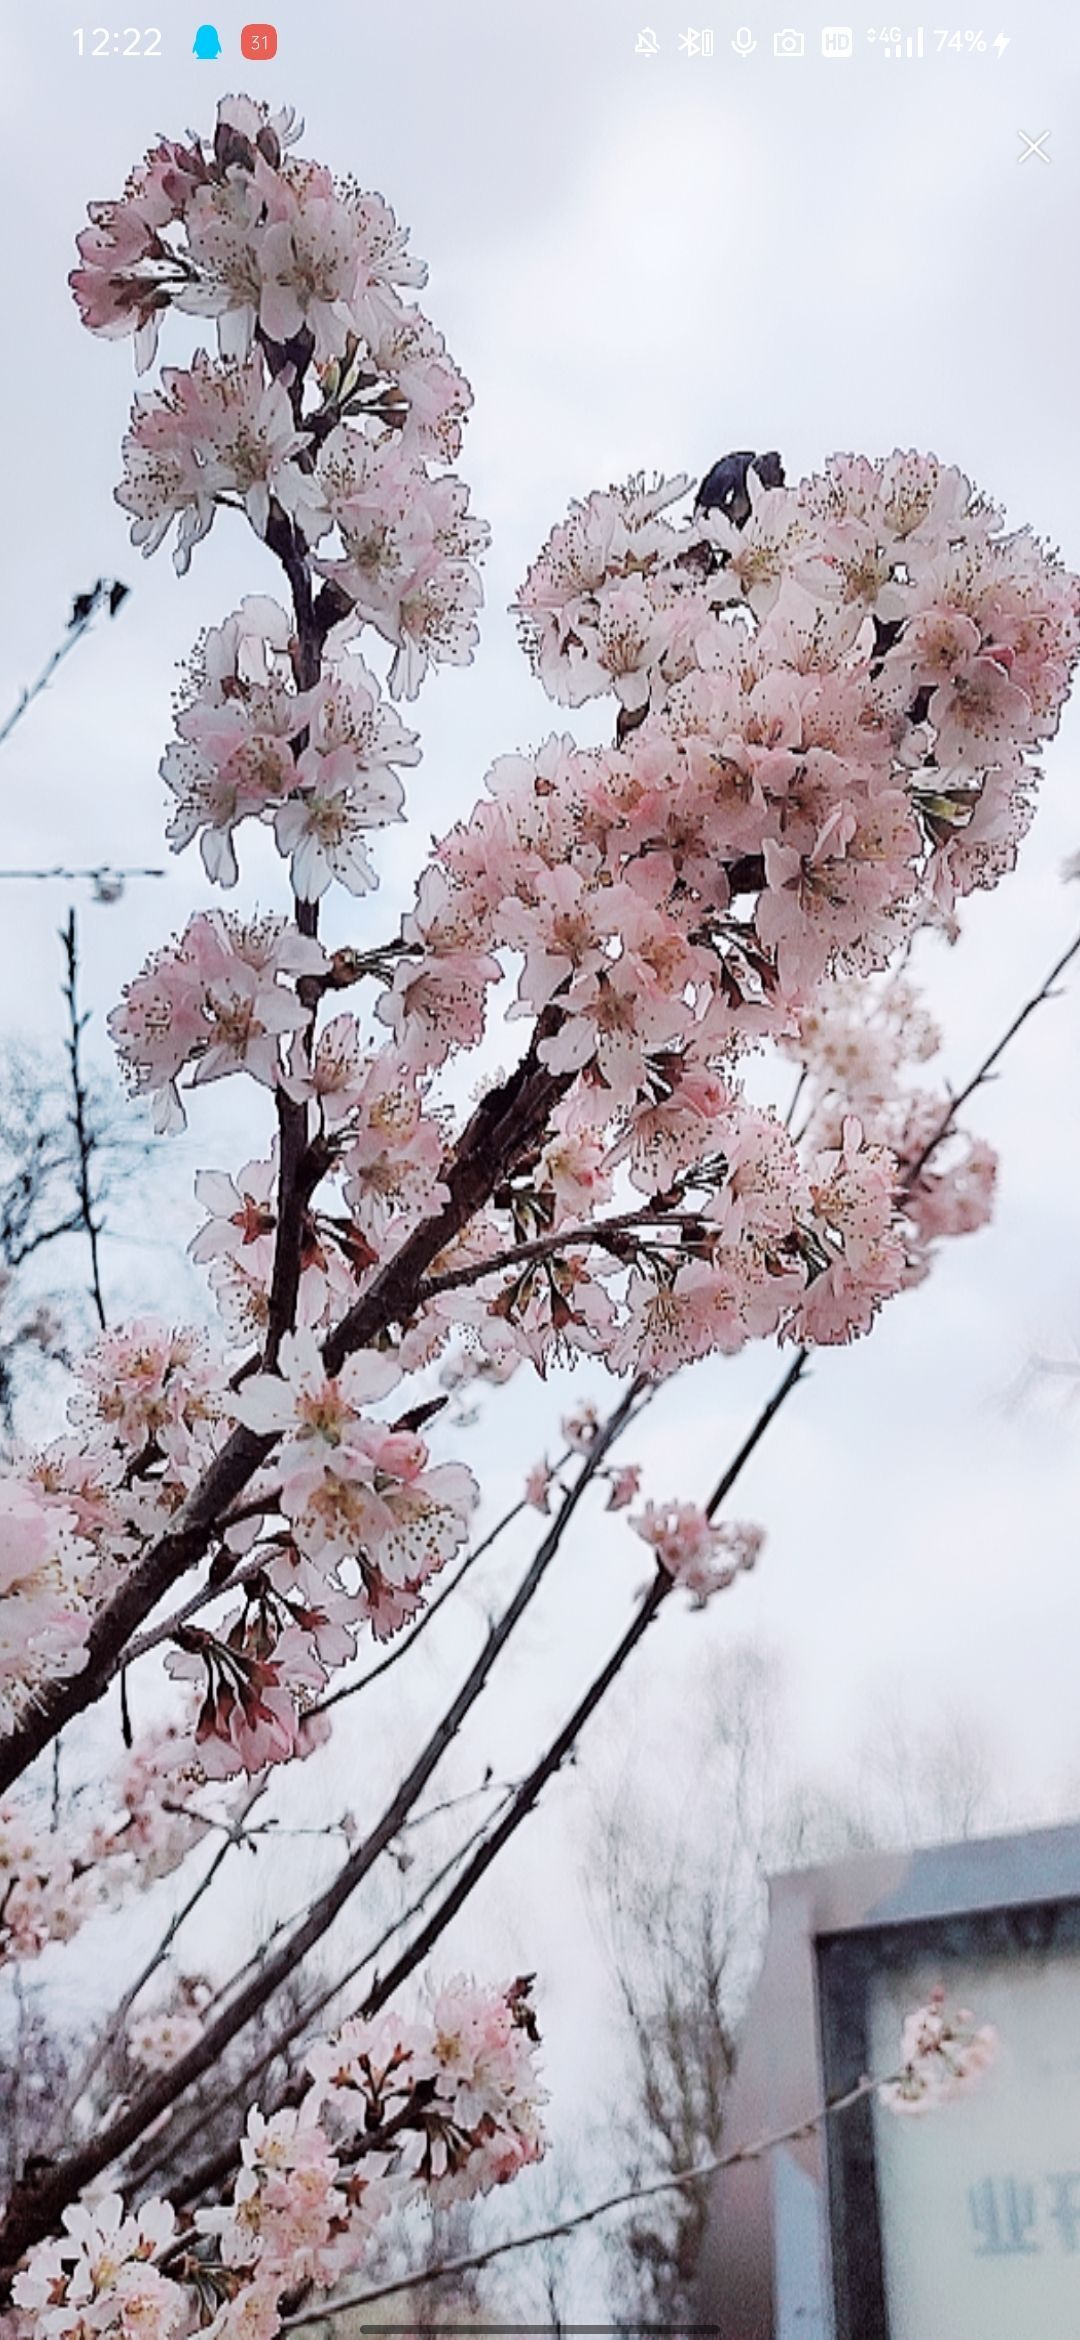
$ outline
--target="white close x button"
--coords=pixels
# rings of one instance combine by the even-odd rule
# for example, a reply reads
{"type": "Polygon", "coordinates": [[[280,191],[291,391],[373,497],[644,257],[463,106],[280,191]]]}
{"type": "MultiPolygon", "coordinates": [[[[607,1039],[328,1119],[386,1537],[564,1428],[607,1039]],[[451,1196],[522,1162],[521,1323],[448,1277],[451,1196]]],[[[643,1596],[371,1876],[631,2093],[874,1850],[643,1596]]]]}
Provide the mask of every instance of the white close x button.
{"type": "Polygon", "coordinates": [[[1026,163],[1031,157],[1036,157],[1045,164],[1049,165],[1052,159],[1044,149],[1051,135],[1051,130],[1046,130],[1034,139],[1021,129],[1017,134],[1023,143],[1023,150],[1017,158],[1019,163],[1026,163]]]}

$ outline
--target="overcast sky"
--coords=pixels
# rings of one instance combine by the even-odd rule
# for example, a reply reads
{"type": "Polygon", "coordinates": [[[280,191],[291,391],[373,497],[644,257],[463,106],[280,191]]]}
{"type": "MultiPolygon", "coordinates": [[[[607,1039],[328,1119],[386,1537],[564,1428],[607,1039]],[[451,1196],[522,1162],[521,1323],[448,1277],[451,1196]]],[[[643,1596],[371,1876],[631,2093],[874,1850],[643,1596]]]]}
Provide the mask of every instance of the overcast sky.
{"type": "MultiPolygon", "coordinates": [[[[477,404],[462,466],[494,531],[482,649],[470,673],[441,673],[419,702],[426,760],[409,785],[418,828],[395,839],[372,916],[389,933],[425,835],[468,807],[494,754],[544,736],[553,715],[525,667],[505,608],[536,547],[572,496],[641,468],[701,471],[728,447],[780,447],[792,476],[839,450],[935,449],[1080,562],[1080,470],[1075,462],[1078,25],[1050,0],[1024,0],[1004,57],[951,55],[894,63],[864,44],[847,64],[816,55],[822,19],[792,0],[807,56],[773,59],[780,7],[712,8],[713,58],[679,55],[673,0],[402,0],[281,0],[277,63],[243,68],[237,57],[240,9],[217,12],[225,54],[216,65],[190,58],[197,11],[147,5],[164,30],[160,60],[75,59],[73,7],[8,12],[0,93],[4,283],[5,622],[0,639],[0,706],[38,666],[62,627],[72,593],[105,572],[137,588],[119,621],[86,644],[4,753],[1,863],[163,861],[160,758],[177,658],[244,593],[272,579],[249,534],[220,520],[179,584],[166,553],[138,562],[111,497],[133,378],[129,345],[95,342],[79,330],[64,282],[87,198],[114,193],[155,132],[207,125],[222,90],[247,86],[306,115],[304,149],[386,193],[432,268],[425,303],[473,383],[477,404]],[[1020,131],[1050,134],[1051,165],[1018,162],[1020,131]],[[648,5],[661,55],[633,54],[648,5]],[[757,38],[747,60],[728,45],[740,20],[757,38]]],[[[785,1656],[794,1738],[808,1764],[844,1767],[878,1703],[899,1693],[917,1715],[959,1707],[986,1722],[1018,1817],[1080,1775],[1075,1653],[1080,1639],[1075,1416],[1004,1401],[1034,1350],[1062,1353],[1080,1330],[1077,996],[1042,1011],[975,1112],[1002,1155],[1001,1199],[992,1229],[943,1253],[928,1287],[890,1306],[870,1341],[824,1356],[745,1476],[738,1507],[769,1534],[758,1575],[702,1618],[666,1615],[642,1658],[640,1725],[676,1763],[680,1681],[695,1641],[762,1635],[785,1656]]],[[[1080,843],[1080,715],[1074,708],[1050,752],[1041,808],[1017,876],[967,912],[964,942],[922,962],[960,1080],[1080,922],[1080,887],[1062,888],[1059,865],[1080,843]]],[[[644,1566],[635,1538],[584,1538],[523,1650],[513,1702],[491,1702],[476,1757],[513,1766],[619,1632],[644,1566]]],[[[634,1448],[654,1495],[703,1496],[780,1368],[763,1352],[709,1367],[660,1398],[634,1448]]],[[[209,893],[191,854],[113,909],[85,908],[86,994],[99,1024],[128,972],[209,893]]],[[[176,1210],[151,1248],[113,1247],[112,1272],[128,1303],[183,1291],[184,1193],[195,1165],[244,1158],[240,1095],[215,1095],[160,1176],[176,1210]]],[[[64,889],[0,885],[0,995],[6,1032],[56,1035],[55,935],[64,889]]],[[[488,1408],[493,1504],[516,1495],[526,1465],[555,1442],[559,1396],[522,1382],[488,1408]]],[[[547,1894],[532,1936],[522,1915],[512,1933],[527,1964],[547,1956],[553,2000],[569,2004],[572,1971],[547,1894]]],[[[515,1873],[558,1860],[581,1788],[559,1787],[515,1873]]],[[[276,865],[248,849],[239,900],[275,899],[276,865]]],[[[566,2019],[556,2060],[569,2073],[584,2032],[566,2019]]],[[[468,1632],[427,1679],[450,1683],[468,1632]]],[[[576,1389],[602,1397],[601,1374],[583,1371],[576,1389]]]]}

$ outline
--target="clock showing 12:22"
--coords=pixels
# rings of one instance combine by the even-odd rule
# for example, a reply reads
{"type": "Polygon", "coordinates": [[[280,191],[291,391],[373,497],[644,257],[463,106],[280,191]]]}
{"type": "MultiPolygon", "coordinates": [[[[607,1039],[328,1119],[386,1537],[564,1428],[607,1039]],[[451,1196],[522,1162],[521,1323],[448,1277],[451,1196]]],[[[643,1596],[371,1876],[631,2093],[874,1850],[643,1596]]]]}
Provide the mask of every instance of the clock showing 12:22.
{"type": "Polygon", "coordinates": [[[110,56],[137,57],[160,57],[162,34],[159,29],[127,27],[117,30],[99,26],[88,29],[75,27],[73,35],[77,55],[100,58],[110,56]]]}

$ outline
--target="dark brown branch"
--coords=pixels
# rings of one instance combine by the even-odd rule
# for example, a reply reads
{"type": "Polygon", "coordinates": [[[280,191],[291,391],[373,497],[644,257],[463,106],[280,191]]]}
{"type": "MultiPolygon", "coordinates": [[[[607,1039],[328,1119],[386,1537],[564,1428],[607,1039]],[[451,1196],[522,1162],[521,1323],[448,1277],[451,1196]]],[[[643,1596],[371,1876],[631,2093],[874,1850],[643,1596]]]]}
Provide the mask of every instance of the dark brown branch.
{"type": "Polygon", "coordinates": [[[581,1733],[675,1586],[675,1579],[659,1570],[628,1629],[546,1752],[513,1795],[506,1812],[484,1840],[436,1911],[366,1999],[361,2013],[368,2017],[379,2011],[414,1970],[459,1911],[493,1862],[533,1809],[548,1780],[560,1769],[581,1733]]]}
{"type": "Polygon", "coordinates": [[[88,1636],[86,1662],[79,1672],[49,1685],[0,1742],[0,1794],[8,1788],[72,1719],[98,1701],[112,1679],[127,1643],[180,1576],[205,1556],[218,1520],[273,1451],[275,1439],[239,1428],[232,1434],[169,1529],[128,1572],[109,1605],[99,1613],[88,1636]]]}
{"type": "Polygon", "coordinates": [[[743,1469],[766,1434],[772,1422],[802,1377],[808,1362],[809,1350],[800,1348],[773,1395],[765,1404],[747,1436],[718,1482],[704,1508],[708,1519],[713,1520],[733,1488],[743,1469]]]}
{"type": "Polygon", "coordinates": [[[573,1075],[551,1073],[539,1059],[539,1045],[557,1029],[558,1014],[548,1009],[538,1023],[527,1054],[516,1071],[481,1099],[443,1176],[449,1199],[438,1216],[420,1225],[329,1336],[322,1351],[328,1373],[336,1374],[349,1355],[368,1345],[387,1324],[407,1322],[416,1309],[419,1290],[434,1261],[479,1212],[517,1164],[542,1137],[553,1110],[572,1083],[573,1075]]]}
{"type": "Polygon", "coordinates": [[[430,1278],[420,1288],[418,1300],[421,1305],[450,1291],[467,1287],[491,1276],[540,1261],[567,1248],[583,1245],[614,1250],[621,1258],[626,1256],[627,1240],[639,1232],[643,1241],[651,1230],[693,1228],[700,1225],[700,1215],[693,1211],[662,1211],[643,1202],[636,1208],[582,1225],[572,1226],[526,1241],[504,1251],[430,1278]]]}

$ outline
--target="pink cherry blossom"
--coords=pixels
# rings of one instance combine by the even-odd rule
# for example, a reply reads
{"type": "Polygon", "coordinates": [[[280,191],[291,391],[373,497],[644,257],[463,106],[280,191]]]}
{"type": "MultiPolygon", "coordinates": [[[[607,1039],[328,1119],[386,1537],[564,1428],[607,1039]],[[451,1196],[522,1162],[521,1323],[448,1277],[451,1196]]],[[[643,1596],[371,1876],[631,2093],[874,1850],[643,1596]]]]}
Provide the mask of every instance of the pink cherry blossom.
{"type": "Polygon", "coordinates": [[[162,392],[139,393],[133,409],[132,427],[124,443],[125,476],[115,496],[132,518],[131,540],[149,555],[161,545],[175,520],[179,522],[174,561],[179,574],[186,572],[194,544],[208,533],[219,500],[226,496],[240,499],[257,534],[266,535],[271,496],[314,537],[322,531],[322,506],[317,490],[295,463],[307,440],[296,428],[286,393],[277,381],[267,382],[260,358],[218,364],[199,352],[190,371],[165,369],[162,392]]]}
{"type": "Polygon", "coordinates": [[[544,1514],[550,1513],[550,1496],[555,1477],[551,1466],[544,1460],[533,1465],[526,1476],[524,1499],[529,1506],[544,1514]]]}
{"type": "Polygon", "coordinates": [[[655,1552],[659,1563],[673,1581],[690,1592],[694,1607],[702,1607],[715,1593],[730,1588],[739,1573],[754,1568],[764,1540],[762,1531],[756,1527],[722,1521],[712,1522],[696,1504],[676,1503],[661,1507],[651,1502],[630,1523],[655,1552]]]}
{"type": "Polygon", "coordinates": [[[194,1065],[193,1080],[206,1081],[243,1069],[269,1088],[275,1086],[282,1072],[281,1038],[304,1027],[308,1017],[294,990],[278,977],[322,973],[327,963],[320,946],[274,918],[245,925],[216,911],[193,917],[180,940],[159,953],[126,989],[122,1003],[110,1016],[110,1030],[136,1093],[154,1093],[156,1126],[163,1129],[182,1127],[186,1120],[176,1081],[185,1065],[194,1065]]]}
{"type": "Polygon", "coordinates": [[[944,1989],[939,1987],[932,1992],[928,2002],[905,2018],[902,2037],[903,2070],[897,2079],[881,2083],[876,2094],[892,2113],[924,2115],[971,2091],[996,2058],[998,2041],[994,2028],[987,2024],[976,2026],[974,2017],[965,2009],[949,2010],[944,1989]]]}

